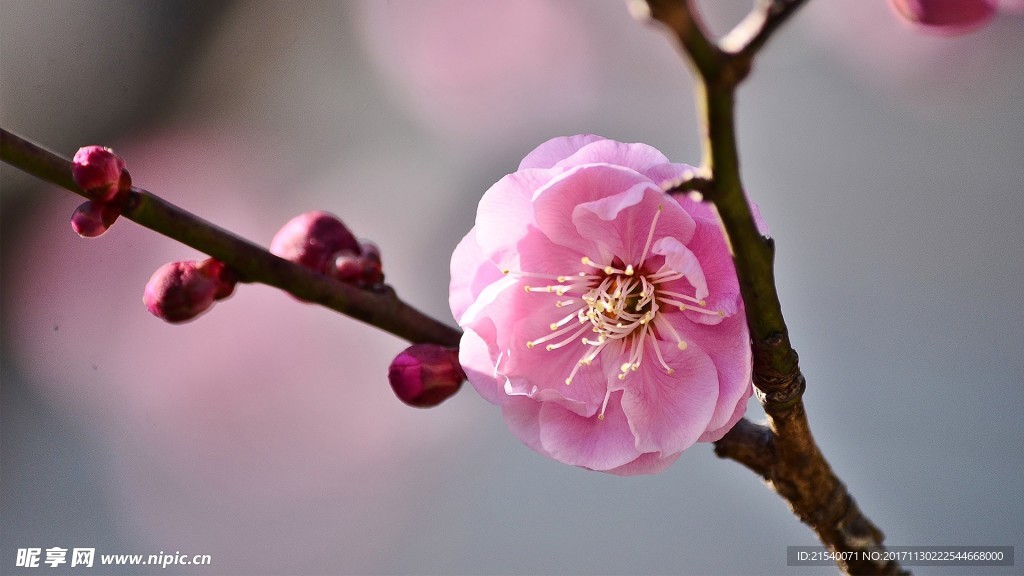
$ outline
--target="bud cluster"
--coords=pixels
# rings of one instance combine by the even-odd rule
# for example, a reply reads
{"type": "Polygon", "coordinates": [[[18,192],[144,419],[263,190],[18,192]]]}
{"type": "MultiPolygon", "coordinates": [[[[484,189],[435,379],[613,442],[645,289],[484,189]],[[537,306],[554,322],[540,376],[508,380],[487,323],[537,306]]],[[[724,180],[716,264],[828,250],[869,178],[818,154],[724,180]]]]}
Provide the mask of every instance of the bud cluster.
{"type": "Polygon", "coordinates": [[[116,220],[121,212],[121,204],[131,188],[131,178],[121,157],[108,148],[97,146],[87,146],[79,149],[72,160],[72,177],[77,186],[84,191],[89,200],[78,207],[72,217],[71,224],[76,233],[83,237],[95,237],[104,233],[116,220]]]}
{"type": "Polygon", "coordinates": [[[357,239],[337,217],[327,212],[311,211],[297,216],[284,225],[273,238],[270,247],[270,252],[280,257],[357,287],[376,290],[383,286],[384,277],[379,247],[371,242],[357,239]]]}
{"type": "Polygon", "coordinates": [[[193,319],[209,309],[214,302],[229,297],[233,292],[238,280],[237,276],[233,271],[220,261],[211,258],[200,262],[171,262],[157,269],[146,285],[143,301],[150,313],[170,323],[182,323],[193,319]]]}

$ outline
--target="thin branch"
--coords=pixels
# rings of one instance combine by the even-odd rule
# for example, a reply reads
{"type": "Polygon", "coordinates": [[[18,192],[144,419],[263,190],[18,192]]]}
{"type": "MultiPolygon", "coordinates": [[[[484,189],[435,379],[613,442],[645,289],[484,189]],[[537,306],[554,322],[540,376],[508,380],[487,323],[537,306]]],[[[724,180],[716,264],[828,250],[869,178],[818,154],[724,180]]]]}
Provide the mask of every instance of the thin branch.
{"type": "Polygon", "coordinates": [[[772,466],[775,459],[774,450],[774,433],[765,426],[753,423],[744,418],[739,421],[726,435],[714,443],[715,454],[720,457],[734,460],[747,467],[767,480],[772,476],[772,466]]]}
{"type": "Polygon", "coordinates": [[[719,41],[719,45],[725,51],[750,61],[764,45],[775,31],[807,1],[805,0],[758,0],[754,8],[743,21],[719,41]]]}
{"type": "MultiPolygon", "coordinates": [[[[142,189],[133,188],[123,206],[122,216],[220,260],[240,274],[244,281],[261,283],[281,289],[299,298],[316,303],[379,328],[412,342],[457,346],[462,335],[459,331],[420,312],[399,299],[390,286],[380,293],[361,290],[278,257],[261,247],[198,217],[142,189]]],[[[0,129],[0,160],[41,179],[80,195],[86,196],[72,181],[70,161],[38,146],[6,130],[0,129]]]]}
{"type": "MultiPolygon", "coordinates": [[[[699,20],[686,0],[647,0],[651,15],[669,27],[697,73],[697,97],[702,123],[704,157],[701,171],[711,185],[702,192],[716,206],[731,247],[751,336],[754,361],[753,382],[769,420],[766,427],[743,421],[716,443],[716,454],[739,462],[762,476],[771,488],[787,501],[796,515],[815,531],[826,547],[837,552],[883,551],[883,533],[864,516],[842,482],[835,475],[812,436],[802,401],[805,384],[783,317],[774,279],[774,242],[759,233],[742,184],[735,124],[735,95],[737,87],[749,73],[753,58],[778,28],[805,0],[760,0],[754,10],[718,44],[711,40],[699,24],[699,20]]],[[[838,563],[849,574],[901,574],[901,567],[895,562],[876,563],[868,562],[838,563]]]]}
{"type": "Polygon", "coordinates": [[[670,195],[683,194],[687,194],[695,192],[699,193],[703,197],[714,193],[714,182],[709,178],[698,175],[686,175],[681,181],[668,183],[666,191],[670,195]]]}

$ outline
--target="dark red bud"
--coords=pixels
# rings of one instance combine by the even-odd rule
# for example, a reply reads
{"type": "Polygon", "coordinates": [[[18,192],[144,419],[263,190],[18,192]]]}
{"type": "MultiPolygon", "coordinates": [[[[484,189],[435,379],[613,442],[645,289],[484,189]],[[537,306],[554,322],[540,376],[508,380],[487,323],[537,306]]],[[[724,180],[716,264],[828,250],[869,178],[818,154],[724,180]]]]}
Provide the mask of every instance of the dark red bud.
{"type": "Polygon", "coordinates": [[[112,203],[96,201],[87,201],[79,206],[74,213],[71,220],[71,225],[75,232],[82,237],[89,238],[100,236],[114,223],[120,214],[120,208],[112,203]]]}
{"type": "Polygon", "coordinates": [[[337,217],[326,212],[312,211],[297,216],[284,225],[273,238],[270,248],[271,253],[321,273],[328,273],[329,267],[333,265],[332,258],[338,251],[346,250],[359,253],[359,244],[353,235],[337,217]]]}
{"type": "Polygon", "coordinates": [[[384,276],[380,249],[375,243],[365,240],[360,240],[360,247],[362,252],[363,262],[362,283],[366,286],[378,286],[383,284],[384,276]]]}
{"type": "Polygon", "coordinates": [[[415,344],[406,349],[393,360],[389,368],[388,378],[394,392],[399,399],[410,406],[424,408],[436,406],[456,393],[466,377],[459,363],[457,350],[430,344],[415,344]]]}
{"type": "MultiPolygon", "coordinates": [[[[72,167],[72,177],[76,184],[87,194],[90,199],[104,202],[113,199],[121,189],[122,177],[125,166],[124,160],[110,149],[98,146],[88,146],[79,149],[73,158],[72,167]]],[[[130,177],[127,182],[130,188],[130,177]]]]}
{"type": "Polygon", "coordinates": [[[143,301],[152,314],[170,323],[181,323],[192,319],[209,309],[213,303],[218,290],[217,282],[201,271],[195,262],[172,262],[160,267],[152,276],[146,286],[143,301]]]}
{"type": "Polygon", "coordinates": [[[925,30],[939,34],[950,35],[962,34],[971,31],[990,20],[998,11],[998,2],[994,0],[890,0],[890,5],[907,21],[925,30]]]}
{"type": "Polygon", "coordinates": [[[360,239],[359,242],[361,253],[364,257],[371,261],[375,262],[379,265],[382,263],[380,249],[375,243],[364,239],[360,239]]]}

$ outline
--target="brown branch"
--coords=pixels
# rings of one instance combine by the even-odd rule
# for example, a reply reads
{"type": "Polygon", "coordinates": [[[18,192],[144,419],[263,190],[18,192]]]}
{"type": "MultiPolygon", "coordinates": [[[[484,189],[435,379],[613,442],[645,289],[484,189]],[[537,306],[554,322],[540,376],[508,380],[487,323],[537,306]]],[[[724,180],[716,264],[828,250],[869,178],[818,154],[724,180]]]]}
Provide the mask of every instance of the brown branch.
{"type": "Polygon", "coordinates": [[[722,458],[732,459],[744,465],[767,480],[772,476],[772,467],[775,460],[774,449],[774,433],[765,426],[753,423],[744,418],[739,421],[726,435],[714,443],[715,454],[722,458]]]}
{"type": "MultiPolygon", "coordinates": [[[[788,502],[795,514],[816,532],[822,543],[833,552],[872,552],[884,550],[882,533],[860,510],[842,482],[836,476],[812,436],[802,400],[805,384],[783,317],[774,279],[774,241],[759,234],[742,184],[735,125],[735,92],[750,71],[753,58],[778,28],[805,0],[762,0],[738,26],[717,43],[708,38],[688,0],[647,0],[651,16],[665,24],[672,32],[697,73],[698,108],[702,118],[704,159],[701,173],[707,177],[699,182],[704,197],[715,204],[732,249],[751,336],[754,361],[753,382],[769,420],[766,427],[743,421],[716,443],[716,455],[737,461],[763,477],[771,488],[788,502]]],[[[859,561],[838,564],[848,574],[903,574],[898,563],[859,561]]]]}
{"type": "Polygon", "coordinates": [[[758,0],[754,9],[731,31],[718,42],[724,51],[739,57],[751,60],[764,45],[775,31],[807,1],[805,0],[758,0]]]}
{"type": "MultiPolygon", "coordinates": [[[[412,342],[457,346],[461,336],[460,331],[421,313],[398,298],[390,287],[379,293],[359,289],[280,258],[259,246],[200,218],[142,189],[133,188],[123,205],[122,216],[222,261],[238,273],[247,282],[258,282],[278,288],[304,300],[311,301],[384,330],[412,342]]],[[[41,179],[80,195],[86,196],[72,181],[70,161],[38,146],[6,130],[0,129],[0,160],[41,179]]]]}
{"type": "Polygon", "coordinates": [[[687,194],[695,192],[700,194],[702,197],[707,195],[713,193],[714,185],[713,181],[706,177],[694,174],[684,175],[683,180],[676,182],[671,182],[667,184],[666,192],[673,195],[678,194],[687,194]]]}

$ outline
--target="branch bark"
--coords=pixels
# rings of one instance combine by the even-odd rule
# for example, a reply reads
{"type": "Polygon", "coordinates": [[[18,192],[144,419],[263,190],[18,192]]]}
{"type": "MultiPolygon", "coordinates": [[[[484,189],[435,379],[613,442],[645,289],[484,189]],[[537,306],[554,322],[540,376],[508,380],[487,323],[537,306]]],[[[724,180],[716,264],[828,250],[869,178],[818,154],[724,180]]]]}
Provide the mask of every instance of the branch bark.
{"type": "MultiPolygon", "coordinates": [[[[361,290],[283,259],[255,244],[198,217],[142,189],[133,188],[122,208],[122,216],[148,228],[200,251],[223,262],[238,273],[244,282],[257,282],[278,288],[304,300],[311,301],[386,331],[413,343],[433,343],[457,348],[462,332],[424,314],[402,301],[389,286],[381,293],[361,290]]],[[[72,179],[70,161],[4,129],[0,129],[0,160],[43,180],[85,197],[72,179]]]]}
{"type": "MultiPolygon", "coordinates": [[[[716,455],[739,462],[761,476],[787,502],[798,517],[814,530],[824,545],[834,552],[871,552],[884,550],[882,532],[863,514],[845,486],[834,473],[813,439],[802,400],[805,384],[796,353],[791,344],[775,286],[774,271],[774,241],[759,234],[742,184],[735,126],[735,92],[750,70],[755,56],[773,34],[806,0],[759,0],[753,11],[719,42],[710,39],[700,23],[700,18],[688,0],[646,0],[651,16],[671,29],[697,77],[697,103],[703,130],[703,179],[681,183],[679,190],[699,188],[704,197],[715,205],[731,246],[751,334],[754,363],[753,381],[758,397],[769,419],[765,427],[743,420],[715,445],[716,455]]],[[[839,567],[848,574],[906,574],[896,562],[839,562],[839,567]]]]}

